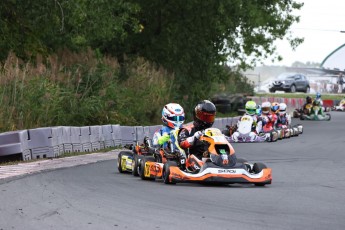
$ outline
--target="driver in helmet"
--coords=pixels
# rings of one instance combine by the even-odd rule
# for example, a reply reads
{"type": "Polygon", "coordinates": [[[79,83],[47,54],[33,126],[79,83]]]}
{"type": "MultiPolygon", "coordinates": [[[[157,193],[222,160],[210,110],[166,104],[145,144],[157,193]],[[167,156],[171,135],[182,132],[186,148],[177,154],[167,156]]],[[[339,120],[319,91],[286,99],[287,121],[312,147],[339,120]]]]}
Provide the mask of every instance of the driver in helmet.
{"type": "Polygon", "coordinates": [[[324,116],[324,113],[322,108],[319,107],[323,106],[321,104],[322,100],[320,99],[316,99],[313,101],[313,105],[311,109],[311,114],[315,114],[313,113],[317,112],[317,115],[321,115],[324,116]],[[318,108],[316,112],[315,109],[317,108],[318,108]]]}
{"type": "MultiPolygon", "coordinates": [[[[258,108],[255,102],[253,101],[247,101],[245,105],[245,111],[246,109],[245,115],[251,116],[253,118],[253,122],[251,131],[249,134],[250,137],[250,141],[254,142],[262,142],[266,140],[266,138],[258,135],[261,131],[262,125],[261,116],[260,118],[258,114],[258,108]]],[[[239,140],[240,133],[237,131],[235,131],[232,135],[231,137],[233,141],[238,142],[239,140]]],[[[241,122],[242,117],[240,117],[238,122],[240,122],[241,122]]],[[[261,106],[259,109],[260,110],[261,110],[261,106]]],[[[240,124],[238,123],[237,127],[240,124]]]]}
{"type": "MultiPolygon", "coordinates": [[[[202,131],[208,128],[212,127],[215,120],[216,112],[216,107],[211,101],[207,100],[203,100],[198,103],[195,107],[193,113],[193,123],[188,125],[183,126],[180,130],[178,137],[179,146],[183,149],[189,154],[186,162],[186,166],[187,170],[194,172],[198,172],[200,169],[203,163],[201,160],[204,152],[206,152],[208,147],[204,143],[199,140],[202,135],[202,131]]],[[[235,165],[236,161],[236,157],[233,153],[229,159],[229,166],[235,165]]]]}
{"type": "MultiPolygon", "coordinates": [[[[265,133],[273,131],[274,129],[277,118],[277,116],[274,111],[277,111],[277,106],[275,103],[272,107],[270,102],[266,101],[267,102],[263,102],[261,107],[262,111],[262,116],[263,132],[265,132],[265,133]],[[273,108],[273,112],[272,110],[273,108]]],[[[279,106],[278,107],[279,109],[279,106]]]]}
{"type": "Polygon", "coordinates": [[[307,96],[306,99],[306,103],[304,104],[302,109],[303,113],[308,115],[310,114],[310,110],[312,106],[313,101],[311,97],[309,96],[307,96]]]}
{"type": "Polygon", "coordinates": [[[322,107],[323,106],[323,102],[321,98],[321,94],[322,93],[318,92],[316,94],[315,100],[319,100],[320,101],[320,105],[318,105],[322,107]]]}
{"type": "Polygon", "coordinates": [[[184,110],[181,105],[180,105],[176,103],[169,103],[164,106],[162,110],[162,117],[163,127],[155,132],[153,136],[153,145],[154,147],[158,147],[167,148],[168,146],[168,142],[170,139],[170,133],[172,130],[180,128],[183,124],[185,119],[185,114],[184,110]]]}
{"type": "Polygon", "coordinates": [[[286,113],[287,105],[284,103],[280,103],[279,106],[279,111],[277,115],[277,120],[276,127],[279,128],[287,128],[290,124],[291,126],[291,117],[286,113]]]}

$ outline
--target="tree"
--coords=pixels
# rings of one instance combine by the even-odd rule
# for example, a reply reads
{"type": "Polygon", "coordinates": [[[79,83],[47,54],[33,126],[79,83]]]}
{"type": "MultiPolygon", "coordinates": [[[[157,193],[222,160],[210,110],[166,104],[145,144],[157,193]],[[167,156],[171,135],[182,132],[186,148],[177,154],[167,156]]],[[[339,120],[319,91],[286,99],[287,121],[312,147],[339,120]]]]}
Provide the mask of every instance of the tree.
{"type": "Polygon", "coordinates": [[[2,0],[0,4],[0,26],[4,39],[0,42],[3,58],[6,53],[13,49],[19,57],[40,52],[51,52],[64,47],[72,49],[82,49],[89,46],[104,53],[116,56],[125,70],[126,58],[141,56],[162,66],[175,74],[175,88],[177,99],[188,97],[191,103],[207,96],[213,82],[226,81],[229,75],[223,68],[229,63],[244,69],[273,54],[277,60],[281,58],[275,51],[274,40],[281,39],[287,35],[293,48],[303,41],[299,38],[294,38],[289,35],[289,29],[292,24],[299,21],[299,17],[292,14],[293,10],[302,8],[303,4],[292,0],[221,0],[217,1],[179,0],[126,0],[113,1],[109,0],[37,0],[33,1],[15,0],[2,0]]]}
{"type": "MultiPolygon", "coordinates": [[[[274,40],[283,38],[292,24],[300,19],[296,16],[291,15],[293,9],[298,9],[303,5],[292,1],[266,0],[268,1],[240,0],[202,1],[193,0],[185,1],[181,0],[169,1],[153,0],[149,1],[141,0],[131,0],[140,5],[141,10],[139,19],[144,28],[143,32],[134,35],[133,46],[137,53],[174,71],[176,75],[176,82],[179,87],[177,92],[184,96],[188,94],[194,102],[198,98],[206,96],[212,82],[220,80],[226,80],[227,75],[223,71],[223,66],[228,63],[239,64],[241,68],[245,68],[253,64],[257,61],[275,53],[274,40]]],[[[293,47],[297,46],[302,40],[289,37],[293,47]]],[[[277,59],[281,58],[276,54],[277,59]]]]}

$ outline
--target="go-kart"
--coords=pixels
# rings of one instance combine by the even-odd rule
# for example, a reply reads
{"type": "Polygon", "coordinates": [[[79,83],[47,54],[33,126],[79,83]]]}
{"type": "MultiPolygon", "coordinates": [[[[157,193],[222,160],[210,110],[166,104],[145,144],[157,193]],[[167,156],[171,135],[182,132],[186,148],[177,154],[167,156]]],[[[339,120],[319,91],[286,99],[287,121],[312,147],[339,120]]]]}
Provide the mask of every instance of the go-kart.
{"type": "Polygon", "coordinates": [[[231,143],[235,142],[242,143],[250,143],[259,142],[272,141],[276,141],[278,136],[275,132],[261,133],[260,132],[262,125],[263,124],[259,121],[256,125],[256,132],[253,132],[252,129],[254,121],[252,117],[248,115],[243,115],[238,122],[237,125],[231,126],[227,125],[225,130],[221,131],[224,135],[229,136],[228,141],[231,143]]]}
{"type": "Polygon", "coordinates": [[[287,125],[278,125],[275,129],[278,133],[278,139],[280,139],[280,140],[285,138],[289,138],[294,136],[298,136],[298,135],[303,133],[303,126],[300,124],[298,124],[293,126],[287,125]]]}
{"type": "Polygon", "coordinates": [[[323,121],[327,121],[331,120],[331,114],[327,113],[324,113],[324,114],[320,111],[322,108],[320,106],[314,105],[311,110],[310,114],[309,115],[303,114],[300,116],[300,120],[310,120],[323,121]]]}
{"type": "Polygon", "coordinates": [[[119,172],[122,173],[127,172],[131,172],[134,176],[138,176],[138,165],[143,157],[148,156],[153,156],[155,153],[156,149],[154,149],[151,145],[149,137],[145,137],[143,143],[141,144],[140,145],[138,141],[135,141],[135,145],[132,145],[134,144],[123,146],[128,149],[130,150],[126,150],[122,151],[118,154],[117,167],[119,172]]]}
{"type": "MultiPolygon", "coordinates": [[[[313,105],[314,104],[310,103],[306,105],[304,109],[303,108],[297,109],[296,108],[293,112],[293,118],[300,118],[302,114],[306,115],[310,115],[311,110],[313,106],[313,105]]],[[[327,112],[331,111],[331,107],[322,107],[323,112],[327,112]]]]}
{"type": "Polygon", "coordinates": [[[151,161],[151,159],[145,159],[141,161],[140,171],[143,179],[151,179],[162,178],[165,184],[173,184],[183,182],[205,183],[218,184],[230,184],[239,183],[254,184],[258,186],[263,186],[272,182],[272,170],[262,163],[249,164],[245,159],[239,159],[236,164],[236,159],[233,148],[219,129],[215,128],[210,128],[205,130],[199,140],[203,142],[208,147],[203,156],[203,160],[199,160],[194,156],[189,156],[187,160],[192,157],[198,161],[197,164],[201,166],[199,170],[190,172],[180,167],[177,162],[168,160],[164,164],[151,161]]]}
{"type": "Polygon", "coordinates": [[[344,99],[340,101],[339,105],[333,106],[332,109],[334,111],[345,111],[345,100],[344,99]]]}

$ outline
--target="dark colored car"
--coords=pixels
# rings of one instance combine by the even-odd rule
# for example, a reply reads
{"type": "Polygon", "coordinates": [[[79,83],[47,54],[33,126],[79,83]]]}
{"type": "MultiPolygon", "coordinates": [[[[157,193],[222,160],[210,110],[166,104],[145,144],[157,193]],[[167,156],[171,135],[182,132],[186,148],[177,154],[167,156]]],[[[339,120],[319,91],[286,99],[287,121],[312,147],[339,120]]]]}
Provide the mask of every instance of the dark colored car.
{"type": "Polygon", "coordinates": [[[269,88],[269,90],[272,94],[276,91],[282,91],[294,93],[298,91],[298,92],[302,92],[309,93],[310,91],[310,85],[308,80],[306,76],[302,74],[294,73],[287,73],[279,76],[274,81],[269,88]]]}

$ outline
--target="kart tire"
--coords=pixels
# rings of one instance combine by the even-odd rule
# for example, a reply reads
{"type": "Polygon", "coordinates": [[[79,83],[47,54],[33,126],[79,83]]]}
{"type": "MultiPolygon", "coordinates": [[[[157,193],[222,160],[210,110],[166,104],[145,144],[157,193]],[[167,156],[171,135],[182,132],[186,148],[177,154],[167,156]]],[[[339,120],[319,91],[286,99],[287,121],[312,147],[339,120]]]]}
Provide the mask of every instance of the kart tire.
{"type": "Polygon", "coordinates": [[[328,113],[325,115],[328,116],[328,119],[326,120],[330,121],[331,119],[331,115],[332,114],[328,113]]]}
{"type": "Polygon", "coordinates": [[[134,158],[132,164],[132,175],[136,177],[139,176],[139,167],[140,169],[139,165],[141,161],[143,158],[143,156],[135,154],[134,153],[134,158]]]}
{"type": "Polygon", "coordinates": [[[256,174],[261,172],[263,169],[267,168],[267,166],[263,163],[254,163],[253,168],[254,173],[256,173],[256,174]]]}
{"type": "Polygon", "coordinates": [[[132,151],[121,151],[118,155],[117,162],[117,166],[118,170],[120,173],[124,173],[125,172],[122,168],[122,157],[125,156],[133,156],[133,155],[132,151]]]}
{"type": "Polygon", "coordinates": [[[170,166],[177,166],[177,163],[173,161],[168,161],[164,164],[163,168],[163,172],[162,177],[164,183],[167,184],[177,184],[173,182],[171,182],[169,181],[170,171],[170,166]]]}
{"type": "Polygon", "coordinates": [[[155,158],[153,157],[143,157],[140,162],[140,166],[138,170],[138,173],[141,179],[144,180],[155,180],[155,178],[145,177],[145,163],[148,162],[155,162],[155,158]]]}
{"type": "MultiPolygon", "coordinates": [[[[253,171],[255,174],[259,173],[264,169],[268,167],[263,163],[254,163],[253,167],[253,171]]],[[[265,183],[256,183],[253,185],[258,186],[265,186],[265,183]]]]}

